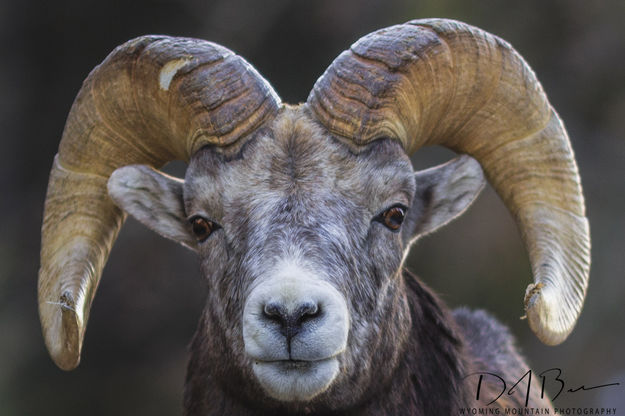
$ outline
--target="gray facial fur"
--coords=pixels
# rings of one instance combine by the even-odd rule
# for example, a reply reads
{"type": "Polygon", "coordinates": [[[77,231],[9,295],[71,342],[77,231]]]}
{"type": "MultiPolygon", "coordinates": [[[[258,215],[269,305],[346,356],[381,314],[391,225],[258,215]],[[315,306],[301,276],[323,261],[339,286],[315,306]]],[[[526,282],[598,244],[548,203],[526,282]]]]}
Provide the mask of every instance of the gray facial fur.
{"type": "Polygon", "coordinates": [[[212,347],[204,352],[206,361],[212,362],[224,374],[236,373],[251,390],[260,388],[272,399],[285,402],[324,401],[352,403],[360,399],[370,384],[391,376],[412,324],[402,276],[399,272],[410,242],[422,233],[430,232],[466,210],[485,183],[478,163],[463,156],[443,166],[415,174],[400,144],[389,140],[378,140],[356,154],[338,139],[329,135],[308,116],[304,107],[286,107],[270,127],[248,142],[235,157],[227,157],[208,147],[200,151],[191,159],[183,185],[155,171],[135,166],[119,169],[109,183],[109,192],[116,203],[149,227],[198,251],[202,272],[207,281],[209,292],[201,331],[210,334],[212,347]],[[289,317],[308,293],[317,293],[313,302],[334,319],[324,319],[323,315],[310,323],[301,325],[291,343],[304,345],[295,356],[279,333],[281,327],[267,310],[267,291],[278,293],[276,298],[289,317]],[[218,227],[205,241],[194,244],[188,219],[199,216],[213,222],[218,227]],[[399,204],[408,208],[403,226],[395,232],[376,219],[384,211],[399,204]],[[258,373],[258,365],[272,360],[269,373],[258,373]],[[309,359],[332,360],[332,365],[303,362],[309,359]],[[372,374],[370,367],[385,366],[389,371],[372,374]],[[297,281],[298,295],[285,288],[297,281]],[[392,337],[394,349],[380,341],[392,337]],[[180,201],[184,203],[184,216],[179,210],[180,201]],[[282,365],[295,359],[296,365],[282,365]]]}

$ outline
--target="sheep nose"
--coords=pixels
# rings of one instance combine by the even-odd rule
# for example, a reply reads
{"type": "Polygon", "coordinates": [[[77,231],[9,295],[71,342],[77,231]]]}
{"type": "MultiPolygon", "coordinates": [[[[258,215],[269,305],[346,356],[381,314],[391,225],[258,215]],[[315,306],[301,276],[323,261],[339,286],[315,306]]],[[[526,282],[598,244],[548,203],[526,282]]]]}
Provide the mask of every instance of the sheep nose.
{"type": "Polygon", "coordinates": [[[270,302],[266,304],[263,309],[263,319],[277,323],[279,332],[285,337],[290,350],[291,339],[297,335],[301,331],[304,324],[317,318],[320,316],[320,308],[318,304],[311,301],[300,303],[292,308],[288,308],[284,305],[278,302],[270,302]]]}

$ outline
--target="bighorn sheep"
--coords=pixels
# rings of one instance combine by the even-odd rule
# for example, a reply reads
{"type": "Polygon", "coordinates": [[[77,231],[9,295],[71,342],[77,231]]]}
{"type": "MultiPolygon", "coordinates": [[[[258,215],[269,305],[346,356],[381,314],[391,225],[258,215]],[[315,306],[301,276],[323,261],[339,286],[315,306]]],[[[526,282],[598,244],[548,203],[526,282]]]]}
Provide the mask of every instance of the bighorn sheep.
{"type": "MultiPolygon", "coordinates": [[[[472,26],[450,20],[426,18],[369,33],[341,54],[318,80],[305,103],[295,106],[283,105],[269,84],[243,59],[219,45],[195,39],[143,36],[119,46],[88,76],[71,109],[50,176],[43,223],[39,296],[40,317],[47,347],[58,367],[68,370],[78,366],[89,310],[108,254],[127,213],[164,236],[196,250],[210,291],[192,347],[185,393],[185,414],[273,414],[446,415],[475,401],[476,372],[489,371],[518,379],[527,370],[506,329],[483,312],[449,311],[427,288],[401,268],[410,243],[462,213],[481,190],[486,176],[517,221],[530,256],[534,278],[524,297],[528,324],[544,344],[560,344],[571,332],[584,301],[589,271],[589,231],[577,168],[565,129],[528,65],[505,41],[472,26]],[[440,144],[464,155],[440,167],[414,173],[407,155],[425,145],[440,144]],[[184,182],[154,170],[172,159],[189,162],[184,182]]],[[[505,395],[491,406],[523,405],[524,397],[505,395]]],[[[529,401],[532,407],[551,406],[533,390],[529,401]]],[[[485,379],[482,391],[497,392],[497,383],[485,379]]]]}

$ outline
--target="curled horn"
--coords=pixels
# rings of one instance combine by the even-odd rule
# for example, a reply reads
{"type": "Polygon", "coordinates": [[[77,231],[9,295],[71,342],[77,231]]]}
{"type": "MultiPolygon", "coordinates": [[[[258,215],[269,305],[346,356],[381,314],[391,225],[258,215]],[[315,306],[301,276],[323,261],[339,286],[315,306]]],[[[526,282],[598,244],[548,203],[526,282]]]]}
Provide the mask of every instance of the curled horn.
{"type": "Polygon", "coordinates": [[[221,46],[201,40],[160,36],[147,36],[132,40],[116,48],[86,79],[70,111],[50,175],[42,229],[41,263],[38,288],[40,318],[47,348],[56,364],[67,371],[78,366],[90,306],[108,255],[125,217],[108,196],[107,179],[116,168],[132,164],[149,164],[157,168],[172,160],[187,160],[201,147],[209,144],[225,148],[238,148],[243,140],[275,115],[281,103],[268,83],[244,60],[221,46]]]}
{"type": "Polygon", "coordinates": [[[312,112],[330,132],[343,139],[356,150],[376,139],[384,137],[399,140],[409,154],[422,146],[440,144],[457,152],[470,154],[480,162],[489,180],[515,218],[529,253],[534,280],[527,288],[524,303],[530,326],[541,342],[552,345],[562,342],[572,330],[582,308],[588,282],[590,259],[589,229],[577,167],[566,131],[530,67],[508,43],[477,28],[453,20],[428,19],[414,21],[380,30],[363,37],[334,61],[315,85],[307,101],[312,112]]]}

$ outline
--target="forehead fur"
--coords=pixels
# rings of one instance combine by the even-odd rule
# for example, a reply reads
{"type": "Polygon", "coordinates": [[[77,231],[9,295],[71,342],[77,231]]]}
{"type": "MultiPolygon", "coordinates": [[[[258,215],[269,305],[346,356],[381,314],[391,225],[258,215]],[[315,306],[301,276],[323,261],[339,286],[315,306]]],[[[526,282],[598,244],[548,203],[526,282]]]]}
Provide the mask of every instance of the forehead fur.
{"type": "Polygon", "coordinates": [[[350,148],[329,134],[309,116],[304,106],[285,107],[267,131],[247,143],[236,158],[228,160],[211,149],[204,149],[194,156],[188,169],[185,187],[185,199],[187,203],[187,214],[206,212],[218,218],[224,215],[224,206],[248,206],[247,216],[253,217],[265,215],[265,210],[292,211],[292,215],[297,215],[296,208],[305,206],[310,216],[317,206],[323,206],[327,209],[339,202],[363,209],[369,214],[374,214],[389,203],[402,203],[409,206],[414,189],[410,162],[399,143],[384,139],[373,143],[356,155],[350,148]]]}

